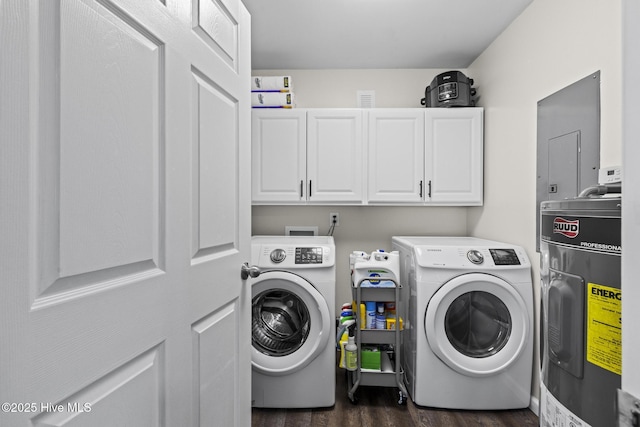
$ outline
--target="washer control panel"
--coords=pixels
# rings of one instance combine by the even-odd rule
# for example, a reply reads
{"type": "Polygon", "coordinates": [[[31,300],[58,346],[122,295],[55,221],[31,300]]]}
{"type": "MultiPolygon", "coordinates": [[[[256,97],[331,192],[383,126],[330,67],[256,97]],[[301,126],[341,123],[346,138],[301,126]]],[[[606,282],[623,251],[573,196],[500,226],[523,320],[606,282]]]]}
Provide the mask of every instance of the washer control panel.
{"type": "MultiPolygon", "coordinates": [[[[296,247],[294,251],[294,264],[323,264],[323,247],[296,247]]],[[[278,248],[271,251],[270,255],[270,259],[273,263],[280,264],[287,258],[287,250],[280,248],[278,248]]]]}
{"type": "Polygon", "coordinates": [[[255,254],[257,261],[256,265],[263,268],[276,267],[281,269],[292,268],[323,268],[335,265],[335,256],[333,247],[328,245],[303,245],[297,244],[293,245],[279,244],[272,244],[262,245],[255,254]]]}
{"type": "Polygon", "coordinates": [[[323,247],[296,247],[295,252],[295,264],[323,264],[323,247]]]}

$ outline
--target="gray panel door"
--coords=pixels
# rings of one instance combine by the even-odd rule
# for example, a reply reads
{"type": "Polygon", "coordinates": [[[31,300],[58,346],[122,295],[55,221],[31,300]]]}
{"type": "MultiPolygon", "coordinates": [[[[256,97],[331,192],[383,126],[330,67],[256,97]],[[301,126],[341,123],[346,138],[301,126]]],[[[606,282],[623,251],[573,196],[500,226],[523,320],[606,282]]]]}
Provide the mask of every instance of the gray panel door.
{"type": "Polygon", "coordinates": [[[548,192],[546,200],[560,200],[566,198],[574,197],[580,192],[580,132],[577,131],[551,139],[548,143],[548,192]]]}
{"type": "Polygon", "coordinates": [[[539,101],[537,111],[537,178],[536,201],[536,244],[539,251],[540,214],[540,202],[577,196],[582,189],[598,184],[598,170],[600,166],[600,70],[539,101]]]}

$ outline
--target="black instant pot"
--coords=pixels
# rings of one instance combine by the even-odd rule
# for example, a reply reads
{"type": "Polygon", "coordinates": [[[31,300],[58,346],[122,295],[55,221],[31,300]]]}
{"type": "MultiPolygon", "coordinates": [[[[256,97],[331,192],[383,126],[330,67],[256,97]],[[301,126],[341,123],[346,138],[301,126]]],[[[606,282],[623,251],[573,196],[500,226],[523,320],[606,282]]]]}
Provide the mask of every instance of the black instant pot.
{"type": "Polygon", "coordinates": [[[447,71],[436,76],[425,90],[425,98],[422,98],[421,103],[427,107],[471,107],[475,106],[475,102],[474,98],[476,91],[473,87],[473,79],[468,78],[462,72],[456,71],[447,71]]]}

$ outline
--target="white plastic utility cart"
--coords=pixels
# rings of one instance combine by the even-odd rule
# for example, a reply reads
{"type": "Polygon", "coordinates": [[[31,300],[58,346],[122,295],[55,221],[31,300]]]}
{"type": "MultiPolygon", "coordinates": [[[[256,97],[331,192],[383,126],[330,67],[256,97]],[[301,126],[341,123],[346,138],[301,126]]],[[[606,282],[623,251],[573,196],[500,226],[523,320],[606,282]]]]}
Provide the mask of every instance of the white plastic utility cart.
{"type": "Polygon", "coordinates": [[[356,316],[355,340],[358,348],[357,369],[353,371],[347,371],[347,378],[348,396],[352,404],[357,403],[356,392],[359,386],[397,387],[399,391],[398,404],[402,405],[406,404],[407,392],[404,385],[403,372],[401,365],[401,329],[400,324],[401,312],[400,295],[401,285],[394,279],[381,277],[376,278],[382,282],[387,281],[395,286],[390,287],[363,286],[363,282],[369,282],[368,277],[352,284],[353,298],[359,311],[363,301],[394,302],[396,309],[396,329],[362,329],[360,314],[356,316]],[[362,357],[362,346],[367,344],[390,345],[394,348],[392,352],[381,351],[381,370],[362,369],[361,365],[362,357]]]}

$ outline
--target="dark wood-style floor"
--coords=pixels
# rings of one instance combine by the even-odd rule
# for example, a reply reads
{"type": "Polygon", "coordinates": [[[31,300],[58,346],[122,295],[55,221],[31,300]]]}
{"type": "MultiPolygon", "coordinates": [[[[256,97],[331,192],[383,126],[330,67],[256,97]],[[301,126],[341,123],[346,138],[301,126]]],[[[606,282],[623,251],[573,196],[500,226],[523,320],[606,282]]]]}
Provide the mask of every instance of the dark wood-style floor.
{"type": "Polygon", "coordinates": [[[353,405],[348,398],[345,372],[341,369],[336,369],[336,404],[330,408],[302,409],[276,409],[252,408],[252,427],[300,427],[304,426],[321,427],[463,427],[538,427],[538,418],[530,409],[499,411],[464,411],[436,409],[416,406],[408,399],[406,405],[398,405],[398,388],[366,387],[359,387],[356,393],[357,403],[353,405]]]}

